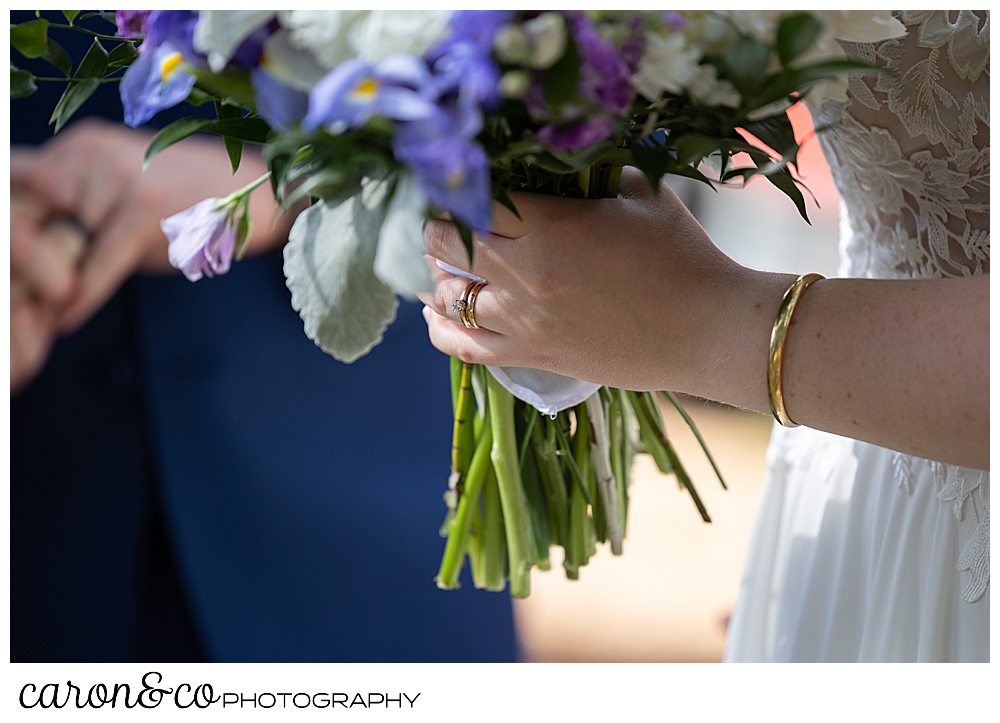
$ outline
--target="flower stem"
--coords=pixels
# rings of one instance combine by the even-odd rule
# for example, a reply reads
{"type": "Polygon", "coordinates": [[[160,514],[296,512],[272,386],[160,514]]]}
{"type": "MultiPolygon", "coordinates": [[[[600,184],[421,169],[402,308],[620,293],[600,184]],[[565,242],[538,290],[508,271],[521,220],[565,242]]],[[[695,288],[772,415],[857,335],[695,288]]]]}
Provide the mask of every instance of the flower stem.
{"type": "Polygon", "coordinates": [[[510,592],[512,597],[525,598],[530,594],[531,553],[527,511],[518,462],[518,451],[514,418],[514,398],[490,373],[487,377],[489,409],[493,438],[491,455],[496,472],[505,526],[509,566],[510,592]]]}
{"type": "Polygon", "coordinates": [[[490,467],[490,456],[492,448],[492,431],[490,427],[486,427],[471,462],[465,481],[464,488],[451,524],[444,554],[436,581],[439,588],[452,590],[460,586],[458,580],[467,544],[472,514],[479,502],[479,493],[486,478],[490,467]]]}
{"type": "Polygon", "coordinates": [[[590,440],[598,490],[604,510],[605,534],[610,543],[612,554],[622,555],[622,540],[623,536],[618,507],[618,498],[615,475],[612,470],[609,447],[610,435],[599,389],[585,401],[593,433],[590,440]]]}

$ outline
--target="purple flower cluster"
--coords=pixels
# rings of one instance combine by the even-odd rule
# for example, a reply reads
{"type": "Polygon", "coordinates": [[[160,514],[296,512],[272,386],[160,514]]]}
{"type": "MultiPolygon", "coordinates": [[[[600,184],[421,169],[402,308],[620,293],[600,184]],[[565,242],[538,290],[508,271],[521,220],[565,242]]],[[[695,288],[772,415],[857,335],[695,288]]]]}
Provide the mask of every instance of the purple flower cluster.
{"type": "Polygon", "coordinates": [[[144,10],[120,10],[116,12],[116,18],[117,30],[115,36],[127,39],[143,39],[147,34],[147,22],[149,15],[154,11],[144,10]]]}
{"type": "MultiPolygon", "coordinates": [[[[626,57],[641,56],[642,48],[626,43],[621,52],[608,40],[601,36],[591,19],[583,12],[566,13],[566,19],[580,58],[580,78],[577,88],[578,96],[602,108],[605,114],[581,118],[563,118],[561,123],[549,123],[538,131],[538,139],[557,150],[570,151],[586,147],[612,136],[615,125],[612,117],[621,115],[631,104],[633,93],[630,77],[634,72],[626,57]]],[[[536,98],[541,88],[536,83],[536,98]]]]}

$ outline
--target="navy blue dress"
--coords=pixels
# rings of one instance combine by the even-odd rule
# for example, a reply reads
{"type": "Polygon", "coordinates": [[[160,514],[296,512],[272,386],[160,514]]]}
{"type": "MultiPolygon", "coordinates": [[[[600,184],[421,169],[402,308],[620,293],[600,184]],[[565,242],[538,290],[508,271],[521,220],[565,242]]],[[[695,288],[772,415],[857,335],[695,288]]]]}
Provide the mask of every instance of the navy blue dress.
{"type": "MultiPolygon", "coordinates": [[[[306,338],[282,278],[280,252],[237,263],[228,276],[192,284],[180,277],[131,279],[80,332],[59,342],[41,375],[11,402],[11,661],[513,661],[517,654],[508,595],[475,591],[466,573],[461,591],[440,591],[432,581],[445,543],[438,535],[448,472],[450,409],[447,359],[429,345],[418,305],[403,304],[382,345],[352,365],[337,363],[306,338]]],[[[55,100],[40,96],[12,102],[12,142],[37,142],[55,100]]],[[[121,116],[111,89],[89,101],[83,112],[121,116]]],[[[30,66],[12,50],[13,63],[30,66]]]]}

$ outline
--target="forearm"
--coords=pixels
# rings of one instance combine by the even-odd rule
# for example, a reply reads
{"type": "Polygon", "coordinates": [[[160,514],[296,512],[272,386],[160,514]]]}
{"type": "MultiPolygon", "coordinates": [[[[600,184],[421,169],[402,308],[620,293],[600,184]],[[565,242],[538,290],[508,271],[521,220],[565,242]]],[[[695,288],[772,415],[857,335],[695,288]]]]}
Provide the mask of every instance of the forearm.
{"type": "MultiPolygon", "coordinates": [[[[964,279],[908,280],[827,279],[811,286],[800,299],[786,337],[782,379],[787,414],[798,423],[930,459],[982,469],[989,468],[989,275],[964,279]]],[[[769,414],[766,380],[768,341],[780,298],[794,277],[747,271],[746,282],[733,296],[716,336],[713,368],[699,380],[702,395],[769,414]]]]}

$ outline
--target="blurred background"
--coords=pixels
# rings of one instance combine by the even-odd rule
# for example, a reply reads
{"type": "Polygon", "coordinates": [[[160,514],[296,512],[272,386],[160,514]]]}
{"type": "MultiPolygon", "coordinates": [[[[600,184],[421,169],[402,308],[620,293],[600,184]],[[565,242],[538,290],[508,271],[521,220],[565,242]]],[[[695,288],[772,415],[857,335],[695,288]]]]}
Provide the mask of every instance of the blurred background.
{"type": "MultiPolygon", "coordinates": [[[[722,659],[728,617],[735,601],[765,475],[765,457],[772,418],[693,398],[681,399],[710,448],[730,489],[722,490],[698,444],[679,415],[668,405],[661,405],[668,430],[711,515],[713,524],[702,523],[688,495],[680,492],[673,478],[661,475],[647,455],[636,461],[624,555],[616,559],[604,545],[575,582],[566,580],[555,556],[551,572],[534,571],[531,598],[514,602],[515,622],[523,659],[540,662],[603,661],[714,662],[722,659]]],[[[806,196],[811,226],[803,221],[788,198],[760,177],[743,189],[725,188],[715,192],[689,179],[667,178],[721,249],[742,264],[759,269],[799,274],[811,271],[833,276],[838,266],[839,196],[813,130],[808,110],[800,104],[790,111],[801,149],[800,174],[820,206],[806,196]]]]}

